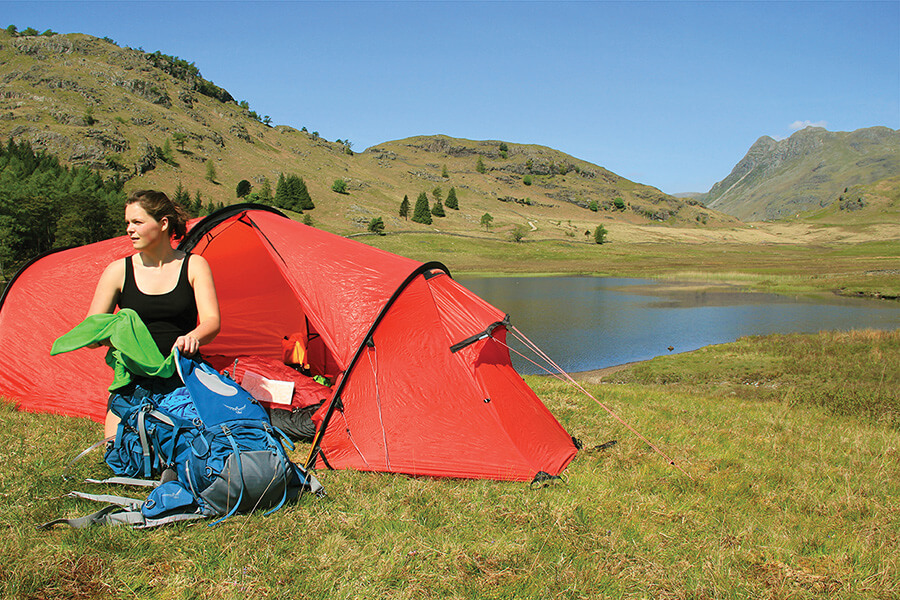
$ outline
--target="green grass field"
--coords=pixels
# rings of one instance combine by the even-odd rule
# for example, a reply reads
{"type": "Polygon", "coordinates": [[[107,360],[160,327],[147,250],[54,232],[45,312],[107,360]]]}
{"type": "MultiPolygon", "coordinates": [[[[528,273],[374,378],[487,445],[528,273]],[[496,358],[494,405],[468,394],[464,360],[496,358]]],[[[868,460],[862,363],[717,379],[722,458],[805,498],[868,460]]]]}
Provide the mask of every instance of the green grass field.
{"type": "Polygon", "coordinates": [[[589,397],[570,384],[547,377],[526,378],[563,425],[585,445],[558,482],[536,489],[520,483],[435,479],[343,471],[317,472],[329,494],[323,499],[308,497],[270,516],[236,516],[215,528],[192,523],[143,532],[117,528],[35,530],[37,523],[90,513],[99,507],[65,496],[70,490],[101,491],[80,480],[108,473],[98,452],[76,464],[67,480],[62,466],[99,436],[99,425],[84,420],[16,412],[8,402],[0,406],[0,597],[23,599],[68,598],[779,598],[900,598],[900,399],[900,331],[833,334],[755,337],[682,355],[667,356],[618,372],[611,383],[584,385],[589,397]],[[601,402],[676,461],[686,474],[672,466],[606,413],[601,402]],[[600,451],[597,446],[613,439],[618,444],[600,451]]]}

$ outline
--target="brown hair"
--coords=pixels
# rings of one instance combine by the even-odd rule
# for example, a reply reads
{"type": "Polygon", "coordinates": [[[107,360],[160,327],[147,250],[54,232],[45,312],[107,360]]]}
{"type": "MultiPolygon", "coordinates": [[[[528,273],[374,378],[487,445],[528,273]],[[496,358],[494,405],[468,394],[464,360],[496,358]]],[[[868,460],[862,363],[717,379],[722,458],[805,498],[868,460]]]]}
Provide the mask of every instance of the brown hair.
{"type": "Polygon", "coordinates": [[[169,199],[164,192],[153,190],[141,190],[133,192],[128,198],[126,204],[138,203],[147,213],[157,221],[168,218],[170,226],[171,235],[177,239],[183,238],[186,233],[186,227],[189,216],[183,207],[169,199]]]}

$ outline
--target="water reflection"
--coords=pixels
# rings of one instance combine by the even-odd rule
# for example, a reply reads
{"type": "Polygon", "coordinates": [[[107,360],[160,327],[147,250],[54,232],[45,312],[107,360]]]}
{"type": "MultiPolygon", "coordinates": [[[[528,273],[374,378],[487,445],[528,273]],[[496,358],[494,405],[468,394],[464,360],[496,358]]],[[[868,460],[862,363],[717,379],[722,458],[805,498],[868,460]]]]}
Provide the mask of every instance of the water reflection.
{"type": "MultiPolygon", "coordinates": [[[[881,301],[838,297],[817,299],[795,298],[772,294],[735,292],[725,289],[707,289],[635,279],[578,277],[459,278],[461,283],[495,306],[511,315],[512,323],[567,371],[582,371],[647,359],[664,354],[694,350],[707,345],[728,342],[744,335],[870,328],[893,329],[900,327],[900,304],[881,301]]],[[[514,355],[514,363],[521,373],[535,373],[543,371],[514,355]]]]}

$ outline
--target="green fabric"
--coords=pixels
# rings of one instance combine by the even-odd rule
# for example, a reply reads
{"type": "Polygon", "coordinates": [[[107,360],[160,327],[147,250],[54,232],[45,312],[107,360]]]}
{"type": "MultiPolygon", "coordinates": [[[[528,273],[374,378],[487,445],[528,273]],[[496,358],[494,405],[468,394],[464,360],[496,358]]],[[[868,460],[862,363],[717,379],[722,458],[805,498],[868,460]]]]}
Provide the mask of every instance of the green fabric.
{"type": "Polygon", "coordinates": [[[167,357],[163,357],[147,328],[135,311],[131,309],[123,309],[114,314],[98,314],[89,316],[71,330],[54,341],[50,354],[54,355],[78,349],[100,341],[109,340],[112,346],[106,354],[106,363],[113,369],[114,379],[109,388],[110,392],[131,383],[135,376],[167,378],[173,376],[176,372],[174,351],[167,357]]]}

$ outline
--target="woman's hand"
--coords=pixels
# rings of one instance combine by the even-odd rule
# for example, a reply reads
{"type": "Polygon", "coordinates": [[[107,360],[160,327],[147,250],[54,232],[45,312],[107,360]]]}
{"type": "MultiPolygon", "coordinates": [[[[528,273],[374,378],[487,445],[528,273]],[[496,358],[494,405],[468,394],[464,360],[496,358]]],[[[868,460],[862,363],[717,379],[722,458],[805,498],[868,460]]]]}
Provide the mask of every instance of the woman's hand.
{"type": "Polygon", "coordinates": [[[198,339],[190,334],[179,336],[176,340],[173,349],[177,348],[182,355],[189,356],[196,354],[200,347],[200,343],[198,339]]]}

